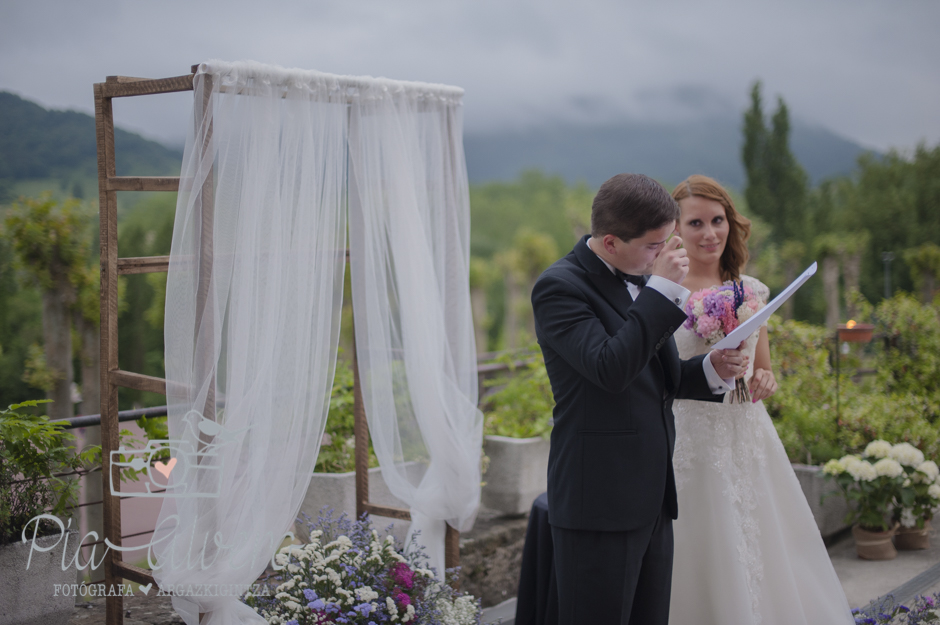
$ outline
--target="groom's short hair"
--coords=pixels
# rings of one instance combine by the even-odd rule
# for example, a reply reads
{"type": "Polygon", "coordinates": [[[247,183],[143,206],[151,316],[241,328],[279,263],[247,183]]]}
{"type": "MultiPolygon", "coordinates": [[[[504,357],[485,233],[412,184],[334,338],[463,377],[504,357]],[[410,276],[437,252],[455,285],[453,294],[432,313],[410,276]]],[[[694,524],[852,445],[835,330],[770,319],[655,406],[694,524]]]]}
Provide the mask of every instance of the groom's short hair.
{"type": "Polygon", "coordinates": [[[643,236],[646,232],[660,228],[680,218],[680,209],[677,203],[659,183],[646,175],[623,173],[615,176],[603,183],[593,201],[591,220],[591,235],[598,238],[610,233],[625,241],[643,236]]]}

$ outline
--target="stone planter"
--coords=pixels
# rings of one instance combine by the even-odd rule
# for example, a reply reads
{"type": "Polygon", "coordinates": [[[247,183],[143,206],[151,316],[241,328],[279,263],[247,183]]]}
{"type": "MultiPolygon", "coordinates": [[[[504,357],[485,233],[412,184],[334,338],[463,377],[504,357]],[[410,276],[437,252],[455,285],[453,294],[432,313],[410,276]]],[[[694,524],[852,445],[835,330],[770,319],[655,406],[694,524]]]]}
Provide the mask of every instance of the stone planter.
{"type": "Polygon", "coordinates": [[[897,525],[886,531],[876,532],[865,530],[856,524],[852,528],[853,537],[855,538],[857,554],[859,558],[870,560],[889,560],[894,559],[897,555],[897,551],[892,542],[892,538],[897,530],[897,525]]]}
{"type": "MultiPolygon", "coordinates": [[[[298,515],[302,519],[306,514],[314,523],[323,507],[332,508],[334,519],[345,511],[350,519],[356,519],[356,472],[343,473],[314,473],[298,515]]],[[[369,501],[374,504],[404,508],[409,507],[392,495],[382,476],[380,467],[369,469],[369,501]]],[[[410,522],[376,516],[372,516],[373,526],[381,533],[389,524],[395,524],[392,533],[399,541],[403,542],[410,522]]],[[[425,466],[416,462],[407,464],[407,470],[410,482],[415,484],[419,482],[425,470],[425,466]]],[[[305,523],[297,522],[295,526],[298,537],[305,542],[309,538],[305,523]]]]}
{"type": "Polygon", "coordinates": [[[844,520],[849,511],[848,504],[839,492],[837,484],[834,478],[824,473],[821,467],[799,464],[793,464],[792,466],[823,538],[827,538],[849,527],[844,520]]]}
{"type": "Polygon", "coordinates": [[[930,521],[925,521],[924,528],[920,528],[914,527],[910,528],[904,527],[899,527],[893,541],[897,550],[917,550],[928,549],[930,546],[929,535],[931,527],[930,521]]]}
{"type": "Polygon", "coordinates": [[[491,435],[487,435],[484,442],[484,450],[489,459],[488,469],[484,477],[485,484],[482,490],[482,505],[507,515],[518,515],[527,513],[536,497],[547,490],[547,474],[550,440],[539,437],[520,439],[491,435]]]}
{"type": "MultiPolygon", "coordinates": [[[[43,548],[56,547],[44,552],[33,551],[30,559],[32,540],[24,544],[18,541],[0,547],[0,625],[68,625],[76,600],[74,587],[68,589],[67,594],[62,591],[61,586],[69,586],[76,583],[76,570],[72,567],[62,570],[62,553],[67,536],[56,535],[36,538],[37,546],[43,548]],[[60,586],[58,596],[55,584],[60,586]]],[[[77,530],[70,530],[67,534],[69,545],[76,545],[78,534],[77,530]]]]}

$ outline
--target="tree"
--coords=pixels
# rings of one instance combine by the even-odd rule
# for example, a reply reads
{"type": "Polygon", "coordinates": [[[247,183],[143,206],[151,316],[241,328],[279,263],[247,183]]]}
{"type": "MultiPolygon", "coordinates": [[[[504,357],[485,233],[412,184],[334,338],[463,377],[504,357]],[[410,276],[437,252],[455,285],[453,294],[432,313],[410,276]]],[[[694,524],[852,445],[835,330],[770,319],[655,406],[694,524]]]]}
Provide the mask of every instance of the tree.
{"type": "Polygon", "coordinates": [[[748,180],[745,195],[748,206],[753,213],[770,224],[772,229],[771,238],[778,243],[791,239],[799,240],[805,238],[807,231],[807,197],[808,177],[791,152],[789,145],[790,126],[788,109],[782,98],[778,96],[777,109],[771,119],[771,128],[767,128],[762,107],[761,84],[758,80],[753,86],[751,92],[751,106],[744,114],[742,158],[748,180]]]}
{"type": "MultiPolygon", "coordinates": [[[[73,199],[58,203],[47,193],[37,199],[23,198],[12,206],[5,221],[17,263],[29,280],[39,287],[42,294],[43,356],[41,365],[48,369],[48,386],[44,389],[53,401],[49,409],[49,416],[54,419],[74,417],[71,388],[74,377],[72,361],[72,321],[80,301],[87,300],[89,292],[97,293],[92,278],[95,272],[89,268],[91,254],[89,242],[90,213],[83,209],[80,202],[73,199]]],[[[97,351],[97,344],[92,348],[97,351]]]]}

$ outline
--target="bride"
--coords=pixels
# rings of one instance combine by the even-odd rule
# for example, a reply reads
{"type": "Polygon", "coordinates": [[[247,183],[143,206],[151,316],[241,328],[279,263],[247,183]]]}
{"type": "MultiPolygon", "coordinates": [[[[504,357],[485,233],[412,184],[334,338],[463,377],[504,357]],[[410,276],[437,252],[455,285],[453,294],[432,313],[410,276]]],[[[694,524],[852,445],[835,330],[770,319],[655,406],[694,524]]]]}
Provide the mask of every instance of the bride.
{"type": "MultiPolygon", "coordinates": [[[[675,549],[670,625],[851,624],[855,622],[810,510],[763,402],[778,389],[771,367],[766,325],[748,339],[745,351],[752,363],[745,376],[753,402],[733,404],[682,400],[675,401],[676,439],[674,465],[678,494],[679,519],[674,523],[675,549]]],[[[673,194],[682,209],[677,229],[689,254],[689,273],[682,285],[692,292],[741,280],[766,304],[770,289],[756,279],[739,273],[748,259],[746,244],[751,222],[736,212],[729,194],[713,179],[695,174],[677,186],[673,194]]],[[[683,326],[674,335],[681,359],[710,351],[704,340],[683,326]]]]}

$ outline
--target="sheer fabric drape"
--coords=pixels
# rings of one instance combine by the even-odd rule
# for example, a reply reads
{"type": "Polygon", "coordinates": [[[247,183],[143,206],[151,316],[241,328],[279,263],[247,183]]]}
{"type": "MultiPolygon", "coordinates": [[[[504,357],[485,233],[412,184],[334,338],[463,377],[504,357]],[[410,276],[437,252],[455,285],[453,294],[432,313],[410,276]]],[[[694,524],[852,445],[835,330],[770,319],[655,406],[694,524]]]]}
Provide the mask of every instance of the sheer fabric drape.
{"type": "MultiPolygon", "coordinates": [[[[337,350],[345,252],[345,211],[346,97],[336,78],[289,73],[256,65],[202,64],[195,79],[194,124],[185,148],[167,284],[165,343],[169,432],[176,460],[159,518],[154,551],[160,567],[153,573],[160,586],[203,585],[211,590],[252,583],[262,572],[298,513],[312,473],[325,424],[337,350]]],[[[174,606],[190,625],[196,625],[199,611],[208,613],[208,624],[259,623],[264,621],[235,597],[173,597],[174,606]]]]}
{"type": "MultiPolygon", "coordinates": [[[[463,531],[472,525],[479,501],[482,419],[478,410],[474,348],[468,290],[469,206],[461,136],[460,89],[215,61],[201,65],[196,77],[193,123],[185,150],[168,277],[165,330],[170,440],[177,463],[171,473],[154,540],[155,578],[161,587],[188,585],[249,585],[259,576],[299,511],[313,469],[325,423],[337,351],[344,265],[348,188],[350,253],[360,378],[373,444],[391,492],[412,507],[413,529],[420,530],[435,565],[442,571],[444,520],[463,531]],[[424,471],[407,470],[415,461],[424,471]]],[[[190,625],[207,612],[209,624],[264,622],[234,597],[174,597],[174,606],[190,625]]]]}
{"type": "Polygon", "coordinates": [[[443,573],[445,521],[461,531],[471,528],[479,505],[482,416],[477,407],[476,355],[469,297],[469,199],[462,143],[461,91],[432,90],[379,83],[360,86],[350,106],[350,235],[353,306],[363,397],[373,443],[385,480],[393,494],[412,508],[412,531],[419,531],[434,568],[443,573]],[[412,461],[428,466],[420,479],[406,468],[412,461]]]}

